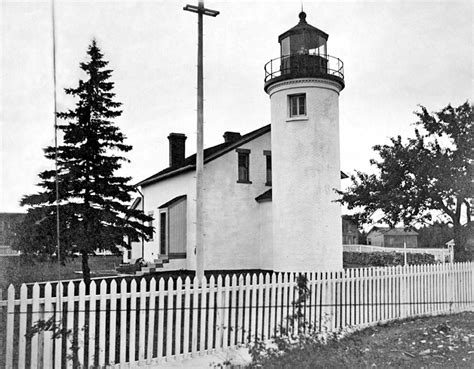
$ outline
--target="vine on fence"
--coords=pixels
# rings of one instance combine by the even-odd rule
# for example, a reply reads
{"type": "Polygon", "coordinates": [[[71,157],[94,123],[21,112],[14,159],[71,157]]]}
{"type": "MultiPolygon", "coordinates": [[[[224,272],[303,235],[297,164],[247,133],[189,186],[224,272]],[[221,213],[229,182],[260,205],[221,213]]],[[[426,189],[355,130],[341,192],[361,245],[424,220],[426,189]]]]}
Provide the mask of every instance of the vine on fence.
{"type": "MultiPolygon", "coordinates": [[[[70,340],[70,345],[69,349],[71,353],[66,356],[66,360],[70,360],[76,363],[75,367],[81,367],[78,358],[79,344],[77,336],[72,333],[74,332],[70,329],[68,329],[60,322],[55,320],[55,316],[53,316],[47,320],[40,319],[33,324],[26,332],[25,337],[31,339],[36,334],[40,334],[46,332],[51,332],[52,334],[51,340],[62,339],[70,340]]],[[[84,330],[84,327],[81,329],[84,330]]]]}

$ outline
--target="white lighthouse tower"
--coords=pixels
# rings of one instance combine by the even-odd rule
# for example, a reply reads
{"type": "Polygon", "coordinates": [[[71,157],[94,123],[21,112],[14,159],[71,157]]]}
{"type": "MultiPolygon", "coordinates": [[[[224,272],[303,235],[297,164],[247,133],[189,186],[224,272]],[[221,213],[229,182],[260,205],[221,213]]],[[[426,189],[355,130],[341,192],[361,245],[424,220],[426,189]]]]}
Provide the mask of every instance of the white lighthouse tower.
{"type": "Polygon", "coordinates": [[[269,94],[271,101],[272,181],[273,242],[273,270],[278,271],[307,271],[342,268],[342,239],[341,212],[339,204],[334,202],[336,195],[334,189],[340,189],[339,109],[339,94],[344,87],[343,62],[337,58],[328,55],[327,48],[328,34],[306,23],[306,13],[299,13],[300,22],[295,26],[278,37],[282,55],[266,64],[265,91],[269,94]]]}

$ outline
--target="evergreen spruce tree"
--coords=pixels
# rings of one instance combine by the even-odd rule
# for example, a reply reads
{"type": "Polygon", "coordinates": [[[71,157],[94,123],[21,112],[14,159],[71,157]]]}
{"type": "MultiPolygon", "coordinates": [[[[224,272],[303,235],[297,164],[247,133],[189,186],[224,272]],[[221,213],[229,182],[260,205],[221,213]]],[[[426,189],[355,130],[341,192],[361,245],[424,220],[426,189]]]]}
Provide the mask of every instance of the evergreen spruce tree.
{"type": "MultiPolygon", "coordinates": [[[[94,39],[87,51],[88,61],[80,64],[80,68],[87,74],[87,81],[79,80],[78,87],[65,89],[65,93],[78,99],[75,109],[58,113],[57,117],[67,122],[57,126],[63,133],[63,144],[58,146],[57,153],[54,147],[46,147],[45,156],[49,159],[57,161],[59,199],[60,259],[64,260],[73,253],[81,253],[84,282],[90,282],[90,271],[88,263],[88,256],[98,249],[119,253],[117,246],[126,246],[125,238],[148,237],[152,230],[146,223],[152,219],[140,211],[128,208],[133,188],[129,183],[130,178],[118,176],[116,172],[127,159],[120,154],[130,151],[132,147],[124,143],[125,137],[112,121],[123,113],[119,109],[122,104],[113,100],[115,95],[112,91],[115,84],[110,81],[112,70],[106,69],[108,62],[103,60],[103,56],[94,39]]],[[[21,201],[22,206],[29,206],[28,213],[22,225],[18,229],[15,246],[26,253],[48,255],[56,254],[56,170],[48,170],[40,173],[42,192],[24,197],[21,201]]]]}

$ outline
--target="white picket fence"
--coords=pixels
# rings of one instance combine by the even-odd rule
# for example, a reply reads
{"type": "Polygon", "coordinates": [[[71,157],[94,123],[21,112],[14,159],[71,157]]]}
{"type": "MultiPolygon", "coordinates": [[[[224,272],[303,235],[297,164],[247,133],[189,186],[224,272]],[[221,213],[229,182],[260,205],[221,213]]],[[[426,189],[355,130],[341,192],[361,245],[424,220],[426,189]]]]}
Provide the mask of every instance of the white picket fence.
{"type": "Polygon", "coordinates": [[[0,347],[6,368],[50,368],[109,367],[124,368],[185,358],[205,353],[214,352],[247,343],[257,336],[264,339],[286,332],[295,333],[299,330],[335,330],[350,326],[358,326],[395,319],[430,314],[449,313],[474,309],[474,263],[463,263],[414,266],[353,269],[338,271],[303,273],[307,280],[308,294],[301,299],[303,293],[296,283],[299,273],[267,273],[243,277],[227,276],[204,280],[200,288],[196,279],[145,280],[91,282],[89,292],[84,283],[70,282],[63,289],[62,284],[22,285],[18,292],[12,285],[7,292],[7,299],[0,302],[1,323],[6,329],[0,329],[0,347]],[[53,337],[53,331],[46,330],[32,336],[25,335],[37,320],[60,322],[72,334],[53,337]],[[77,344],[78,350],[71,350],[71,341],[77,344]],[[294,304],[300,298],[301,305],[294,304]]]}
{"type": "Polygon", "coordinates": [[[398,248],[377,246],[367,245],[343,245],[343,251],[350,252],[364,252],[368,253],[373,252],[394,252],[404,254],[405,252],[409,254],[429,254],[434,256],[435,261],[446,262],[453,262],[454,258],[454,252],[453,247],[443,248],[398,248]]]}

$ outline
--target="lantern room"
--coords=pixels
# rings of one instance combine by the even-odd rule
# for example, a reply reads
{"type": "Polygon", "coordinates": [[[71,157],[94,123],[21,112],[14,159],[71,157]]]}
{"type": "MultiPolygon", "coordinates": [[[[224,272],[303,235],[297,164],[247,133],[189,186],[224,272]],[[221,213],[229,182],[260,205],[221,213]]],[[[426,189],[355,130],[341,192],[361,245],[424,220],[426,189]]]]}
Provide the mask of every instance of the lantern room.
{"type": "Polygon", "coordinates": [[[328,55],[327,46],[328,34],[311,25],[306,22],[306,13],[302,12],[299,15],[299,23],[294,27],[285,32],[279,36],[278,40],[280,44],[280,57],[272,60],[265,65],[265,91],[272,84],[279,81],[294,78],[305,78],[309,77],[330,79],[339,83],[343,89],[344,87],[343,63],[340,59],[328,55]]]}
{"type": "Polygon", "coordinates": [[[281,56],[300,55],[318,55],[323,56],[327,55],[327,44],[328,34],[310,25],[306,21],[306,13],[302,12],[299,15],[300,20],[297,25],[279,36],[278,40],[281,48],[281,56]]]}

